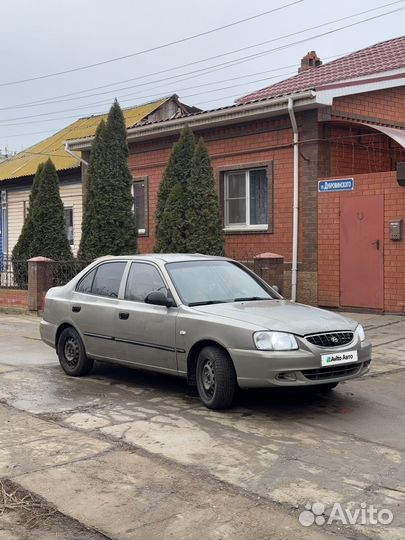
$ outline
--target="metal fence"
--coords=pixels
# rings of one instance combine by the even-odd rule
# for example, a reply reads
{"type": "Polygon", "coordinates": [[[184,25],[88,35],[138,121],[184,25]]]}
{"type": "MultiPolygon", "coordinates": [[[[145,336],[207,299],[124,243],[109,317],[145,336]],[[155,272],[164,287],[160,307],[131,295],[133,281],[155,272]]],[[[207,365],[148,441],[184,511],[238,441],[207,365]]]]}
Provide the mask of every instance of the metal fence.
{"type": "Polygon", "coordinates": [[[60,261],[54,260],[52,264],[53,286],[59,286],[64,285],[72,279],[76,275],[88,265],[92,261],[81,261],[77,260],[69,261],[60,261]]]}
{"type": "Polygon", "coordinates": [[[27,261],[19,260],[12,261],[11,257],[3,256],[0,259],[0,288],[27,289],[28,287],[28,265],[27,261]]]}
{"type": "MultiPolygon", "coordinates": [[[[28,262],[25,260],[12,260],[11,257],[3,256],[0,260],[0,288],[17,289],[28,289],[28,262]]],[[[72,260],[68,261],[60,260],[55,260],[51,263],[51,271],[52,279],[50,279],[52,286],[60,286],[65,284],[89,264],[90,261],[84,261],[72,260]]]]}

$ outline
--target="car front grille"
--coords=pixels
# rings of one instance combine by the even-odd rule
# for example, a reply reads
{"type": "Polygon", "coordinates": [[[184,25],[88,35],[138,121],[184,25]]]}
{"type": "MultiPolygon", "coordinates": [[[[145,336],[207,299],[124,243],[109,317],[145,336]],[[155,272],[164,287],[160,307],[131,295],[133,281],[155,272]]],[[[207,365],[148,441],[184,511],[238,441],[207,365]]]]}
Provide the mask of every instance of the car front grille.
{"type": "Polygon", "coordinates": [[[320,380],[337,378],[352,375],[358,372],[361,368],[361,364],[357,364],[354,366],[336,366],[332,368],[320,368],[316,369],[302,370],[303,375],[310,380],[320,380]]]}
{"type": "Polygon", "coordinates": [[[352,341],[354,336],[353,332],[334,332],[332,333],[328,333],[312,335],[306,337],[306,340],[310,343],[319,347],[329,348],[342,346],[348,344],[352,341]]]}

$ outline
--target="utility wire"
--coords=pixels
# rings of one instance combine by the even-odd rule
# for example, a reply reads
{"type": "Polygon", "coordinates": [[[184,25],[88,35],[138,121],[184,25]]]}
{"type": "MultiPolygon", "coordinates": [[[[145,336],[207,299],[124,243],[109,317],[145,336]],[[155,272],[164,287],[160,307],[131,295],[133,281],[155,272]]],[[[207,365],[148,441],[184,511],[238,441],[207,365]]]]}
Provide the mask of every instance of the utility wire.
{"type": "Polygon", "coordinates": [[[77,91],[49,98],[4,107],[0,107],[0,110],[8,110],[16,108],[29,108],[32,106],[40,106],[49,104],[86,98],[110,93],[114,93],[118,91],[174,79],[191,74],[193,79],[196,73],[208,74],[222,69],[226,64],[230,64],[228,67],[242,63],[243,57],[224,63],[214,65],[184,73],[158,79],[153,81],[149,81],[135,85],[111,90],[94,94],[89,94],[84,96],[78,95],[85,93],[94,91],[125,83],[143,79],[175,70],[213,60],[241,52],[283,39],[304,33],[308,31],[323,27],[375,11],[395,4],[402,3],[404,0],[398,0],[374,8],[359,12],[298,31],[274,38],[252,45],[230,51],[199,60],[140,76],[124,80],[117,82],[99,86],[84,90],[77,91]],[[69,97],[71,99],[58,99],[69,97]],[[74,98],[69,96],[76,96],[74,98]]]}
{"type": "MultiPolygon", "coordinates": [[[[30,118],[36,118],[65,112],[80,111],[84,109],[90,109],[98,105],[107,105],[111,103],[111,99],[105,100],[99,101],[95,101],[89,104],[67,109],[60,109],[56,111],[47,112],[28,115],[30,116],[22,116],[14,118],[10,118],[3,122],[14,120],[24,120],[30,118]]],[[[184,88],[178,88],[177,91],[180,92],[191,90],[205,86],[211,86],[215,84],[220,84],[224,82],[239,80],[245,78],[246,74],[241,76],[223,80],[192,86],[188,86],[184,88]]],[[[128,99],[123,99],[131,97],[136,100],[154,99],[158,99],[159,94],[149,94],[142,96],[134,96],[132,92],[131,94],[124,94],[118,97],[118,99],[128,101],[128,99]]],[[[295,73],[281,73],[271,77],[267,77],[250,81],[249,84],[253,84],[257,82],[269,81],[285,75],[292,75],[295,73]]],[[[219,90],[224,90],[224,88],[220,88],[212,90],[206,90],[205,93],[211,92],[215,92],[219,90]]],[[[193,97],[202,93],[200,93],[186,96],[182,98],[193,97]]],[[[247,83],[242,83],[232,86],[243,86],[247,83]]],[[[8,125],[1,123],[4,121],[0,121],[0,125],[8,125]]],[[[228,85],[226,88],[231,88],[228,85]]]]}
{"type": "MultiPolygon", "coordinates": [[[[393,10],[358,21],[357,22],[330,30],[317,35],[308,37],[298,41],[287,44],[271,49],[250,55],[241,59],[239,63],[243,63],[255,58],[267,55],[273,52],[279,51],[310,40],[332,34],[345,29],[373,20],[386,16],[404,9],[404,7],[393,10]]],[[[79,106],[74,109],[66,109],[37,114],[38,115],[32,115],[10,118],[0,121],[0,125],[7,126],[18,125],[22,125],[21,123],[15,124],[9,124],[4,122],[12,122],[18,120],[24,120],[37,117],[48,116],[61,113],[79,109],[79,106]]],[[[95,106],[93,104],[88,106],[95,106]]]]}
{"type": "MultiPolygon", "coordinates": [[[[48,112],[40,113],[23,117],[10,118],[10,119],[4,121],[8,121],[26,119],[48,116],[64,112],[71,112],[91,108],[100,105],[110,104],[112,100],[103,100],[84,105],[77,107],[48,112]]],[[[221,81],[217,81],[214,83],[210,83],[178,89],[179,92],[185,91],[209,85],[216,84],[232,80],[238,80],[245,77],[243,76],[221,81]]],[[[128,94],[120,96],[120,100],[129,96],[133,96],[132,99],[140,100],[157,98],[155,93],[146,95],[136,96],[132,94],[128,94]]],[[[249,82],[251,84],[270,80],[286,75],[291,75],[294,73],[283,73],[270,77],[257,79],[249,82]]],[[[243,86],[247,83],[240,83],[242,84],[229,86],[212,90],[205,90],[204,93],[209,93],[238,86],[243,86]]],[[[203,92],[198,92],[197,94],[185,95],[184,98],[200,95],[203,92]]],[[[8,124],[2,124],[2,121],[0,121],[3,126],[8,124]]],[[[123,101],[129,101],[127,99],[123,101]]]]}
{"type": "MultiPolygon", "coordinates": [[[[188,87],[188,89],[197,88],[204,86],[212,85],[239,79],[254,76],[281,70],[284,69],[294,68],[297,66],[293,63],[292,65],[284,66],[277,68],[272,69],[253,73],[233,78],[225,79],[221,81],[217,81],[194,86],[195,87],[188,87]]],[[[48,133],[53,133],[53,131],[48,129],[48,130],[37,131],[35,132],[12,134],[0,134],[0,138],[17,137],[22,137],[41,134],[48,133]]],[[[347,52],[335,55],[324,57],[324,61],[332,58],[336,58],[349,53],[347,52]]],[[[130,96],[129,94],[127,95],[123,95],[119,97],[120,102],[122,98],[130,96]]],[[[285,74],[279,74],[273,78],[279,77],[285,74]]],[[[245,84],[251,84],[249,81],[245,84]]],[[[236,96],[240,96],[239,92],[236,96]]],[[[72,117],[77,119],[77,116],[72,117]]],[[[215,99],[210,101],[216,101],[215,99]]],[[[269,78],[265,80],[269,80],[269,78]]],[[[289,75],[290,73],[286,74],[289,75]]]]}
{"type": "MultiPolygon", "coordinates": [[[[364,132],[366,133],[350,134],[343,136],[337,136],[326,138],[305,139],[300,141],[300,145],[313,142],[318,141],[340,144],[347,144],[351,145],[355,144],[366,148],[370,148],[370,145],[350,142],[345,143],[343,139],[348,139],[362,137],[381,137],[383,133],[377,132],[364,132]]],[[[58,157],[66,158],[66,154],[56,154],[51,151],[47,152],[34,152],[27,150],[22,150],[4,161],[10,160],[23,159],[28,154],[35,156],[36,155],[58,157]]],[[[271,147],[274,149],[281,146],[284,147],[293,147],[293,142],[271,147]]],[[[379,152],[382,150],[387,152],[387,148],[373,147],[379,152]]],[[[260,148],[263,149],[270,149],[266,145],[266,148],[260,148]]],[[[401,152],[401,149],[397,150],[401,152]]]]}
{"type": "Polygon", "coordinates": [[[34,77],[2,83],[1,82],[0,86],[9,86],[47,78],[54,77],[66,74],[85,70],[99,66],[119,61],[166,48],[174,45],[182,43],[204,36],[232,27],[287,8],[300,3],[304,2],[304,0],[295,0],[295,1],[252,16],[247,18],[241,19],[225,25],[218,27],[196,34],[167,43],[139,51],[99,62],[62,71],[34,77]]]}

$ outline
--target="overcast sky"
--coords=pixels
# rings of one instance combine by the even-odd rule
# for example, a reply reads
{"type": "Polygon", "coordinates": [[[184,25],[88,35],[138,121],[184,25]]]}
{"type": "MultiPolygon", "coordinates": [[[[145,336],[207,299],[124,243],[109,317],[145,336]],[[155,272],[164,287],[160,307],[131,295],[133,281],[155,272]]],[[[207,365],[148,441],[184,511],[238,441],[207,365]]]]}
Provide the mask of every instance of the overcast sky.
{"type": "Polygon", "coordinates": [[[1,2],[0,36],[1,46],[0,75],[0,149],[20,150],[38,142],[81,117],[107,111],[112,100],[117,97],[123,107],[144,103],[176,92],[184,102],[206,109],[231,104],[235,98],[295,74],[302,56],[314,49],[323,60],[357,50],[378,42],[402,35],[404,31],[404,10],[323,36],[319,34],[403,7],[405,3],[386,0],[304,0],[286,8],[189,41],[125,59],[70,73],[12,85],[3,84],[72,69],[130,54],[210,30],[294,2],[294,0],[205,0],[201,1],[179,0],[113,0],[11,0],[1,2]],[[39,100],[60,100],[51,104],[20,106],[39,100]],[[247,60],[246,56],[266,51],[271,52],[247,60]],[[210,61],[205,59],[229,52],[233,53],[210,61]],[[79,95],[59,97],[83,90],[90,90],[79,95]],[[354,14],[379,7],[380,9],[359,15],[354,14]],[[344,17],[348,18],[329,25],[324,24],[344,17]],[[95,87],[120,83],[101,89],[95,87]],[[285,35],[312,29],[292,36],[285,35]],[[281,51],[270,50],[285,46],[281,51]],[[251,47],[265,41],[269,43],[251,47]],[[187,67],[179,67],[195,62],[187,67]],[[163,70],[167,73],[155,74],[163,70]]]}

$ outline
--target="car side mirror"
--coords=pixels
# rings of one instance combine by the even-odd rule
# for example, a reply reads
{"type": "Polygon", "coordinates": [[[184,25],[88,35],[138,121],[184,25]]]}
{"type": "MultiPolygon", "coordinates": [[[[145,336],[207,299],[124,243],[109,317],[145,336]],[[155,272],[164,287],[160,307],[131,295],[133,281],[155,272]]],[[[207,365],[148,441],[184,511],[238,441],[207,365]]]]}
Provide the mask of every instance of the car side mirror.
{"type": "Polygon", "coordinates": [[[272,285],[271,288],[275,290],[278,294],[280,294],[280,290],[278,286],[276,285],[272,285]]]}
{"type": "Polygon", "coordinates": [[[145,299],[145,303],[155,305],[165,306],[168,308],[174,306],[174,302],[172,298],[168,296],[168,294],[162,291],[152,291],[147,295],[145,299]]]}

